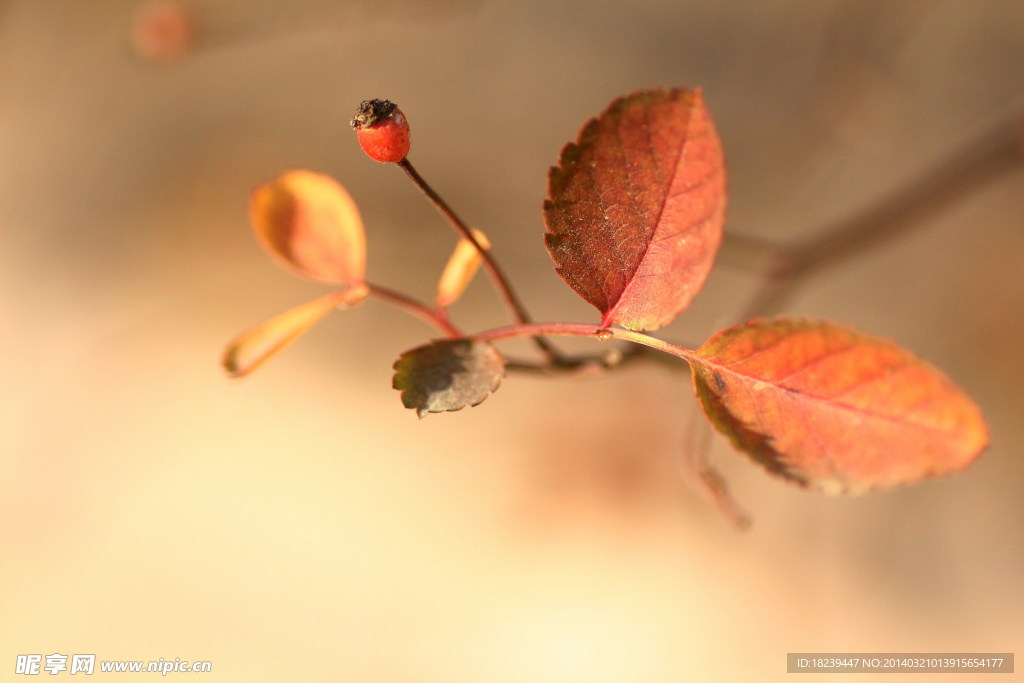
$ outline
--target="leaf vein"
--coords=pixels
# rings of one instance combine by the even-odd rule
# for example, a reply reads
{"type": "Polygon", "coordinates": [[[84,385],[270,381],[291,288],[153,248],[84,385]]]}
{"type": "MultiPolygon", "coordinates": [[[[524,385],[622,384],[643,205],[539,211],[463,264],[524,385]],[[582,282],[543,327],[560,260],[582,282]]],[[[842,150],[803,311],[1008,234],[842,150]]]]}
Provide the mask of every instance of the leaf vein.
{"type": "Polygon", "coordinates": [[[709,363],[709,365],[716,365],[719,369],[737,377],[742,386],[746,387],[750,384],[762,383],[767,385],[774,390],[797,395],[811,403],[823,405],[848,412],[859,414],[865,417],[878,420],[897,424],[907,427],[913,427],[923,431],[932,432],[945,432],[940,428],[908,420],[902,415],[895,415],[873,411],[857,406],[846,403],[837,402],[827,397],[818,396],[807,392],[778,385],[771,381],[744,373],[727,366],[715,363],[709,363]]]}

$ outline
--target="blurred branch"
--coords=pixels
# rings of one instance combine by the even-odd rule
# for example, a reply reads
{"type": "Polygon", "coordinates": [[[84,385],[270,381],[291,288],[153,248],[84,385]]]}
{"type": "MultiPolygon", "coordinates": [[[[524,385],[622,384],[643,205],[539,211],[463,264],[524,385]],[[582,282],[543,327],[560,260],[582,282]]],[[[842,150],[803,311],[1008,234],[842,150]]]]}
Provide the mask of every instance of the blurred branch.
{"type": "Polygon", "coordinates": [[[802,284],[813,275],[927,225],[930,220],[969,196],[1021,168],[1024,160],[1023,117],[1018,114],[995,126],[963,146],[929,171],[860,212],[814,232],[811,237],[792,245],[781,245],[756,237],[728,234],[719,255],[720,264],[760,275],[766,280],[745,308],[741,319],[776,313],[802,284]]]}

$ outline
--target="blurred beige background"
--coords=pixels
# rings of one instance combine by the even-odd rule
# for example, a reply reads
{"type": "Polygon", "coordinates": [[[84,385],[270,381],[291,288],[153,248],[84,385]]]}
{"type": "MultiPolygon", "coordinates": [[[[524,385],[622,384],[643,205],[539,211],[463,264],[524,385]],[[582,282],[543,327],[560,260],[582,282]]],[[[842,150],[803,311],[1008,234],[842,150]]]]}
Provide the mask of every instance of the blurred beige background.
{"type": "MultiPolygon", "coordinates": [[[[756,525],[744,535],[733,531],[677,473],[692,392],[686,376],[641,366],[587,382],[510,376],[497,394],[475,409],[417,420],[390,387],[392,361],[434,333],[419,322],[374,302],[332,317],[245,382],[225,380],[216,363],[223,343],[246,326],[324,292],[279,270],[252,240],[245,213],[250,189],[285,168],[306,167],[338,177],[359,203],[368,229],[370,278],[427,298],[455,239],[397,170],[364,159],[346,122],[367,97],[394,98],[411,119],[416,166],[472,224],[484,228],[538,320],[592,321],[596,313],[557,278],[543,248],[540,209],[548,166],[582,123],[619,94],[654,85],[701,85],[718,123],[730,165],[730,230],[783,242],[811,234],[909,182],[987,126],[1023,108],[1024,4],[1000,0],[658,2],[193,0],[199,43],[176,62],[153,63],[134,50],[130,28],[142,4],[133,0],[7,0],[0,4],[0,517],[0,680],[14,680],[16,654],[93,653],[100,659],[213,661],[207,681],[666,682],[688,680],[782,680],[789,652],[1018,652],[1024,639],[1023,424],[1024,172],[1009,173],[876,252],[815,278],[785,310],[834,319],[898,341],[943,368],[978,400],[990,421],[994,446],[969,472],[902,491],[853,499],[817,497],[770,478],[716,437],[714,453],[756,525]]],[[[693,309],[658,336],[695,344],[734,318],[758,280],[727,267],[715,272],[693,309]]],[[[471,331],[505,322],[489,284],[479,280],[454,312],[471,331]]]]}

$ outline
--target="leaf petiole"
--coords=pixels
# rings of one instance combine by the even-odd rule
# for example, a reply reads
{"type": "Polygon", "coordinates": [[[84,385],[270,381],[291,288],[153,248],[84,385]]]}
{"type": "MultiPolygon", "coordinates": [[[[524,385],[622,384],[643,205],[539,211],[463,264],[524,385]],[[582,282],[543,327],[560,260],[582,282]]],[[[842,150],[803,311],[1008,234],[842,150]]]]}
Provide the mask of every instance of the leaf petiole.
{"type": "Polygon", "coordinates": [[[368,291],[368,296],[376,298],[392,305],[422,320],[441,331],[447,337],[451,339],[457,339],[466,337],[463,333],[451,323],[443,311],[432,308],[420,301],[405,294],[377,284],[367,283],[368,291]]]}
{"type": "MultiPolygon", "coordinates": [[[[366,282],[367,296],[377,299],[422,320],[442,333],[449,339],[454,340],[468,337],[450,321],[444,308],[432,308],[423,302],[403,293],[384,286],[366,282]]],[[[571,357],[560,356],[558,360],[538,362],[510,358],[506,358],[506,367],[513,370],[540,374],[557,373],[584,373],[601,370],[606,370],[620,365],[628,358],[636,357],[612,351],[601,356],[571,357]]],[[[523,326],[511,326],[501,330],[518,330],[523,326]]],[[[532,336],[528,333],[514,334],[506,336],[532,336]]],[[[582,326],[592,331],[594,326],[582,326]]]]}
{"type": "Polygon", "coordinates": [[[563,336],[586,337],[602,340],[617,339],[642,345],[691,362],[697,361],[693,350],[638,332],[621,328],[603,328],[597,325],[573,323],[532,323],[530,324],[508,326],[489,330],[473,335],[473,339],[480,341],[491,341],[528,336],[563,336]]]}

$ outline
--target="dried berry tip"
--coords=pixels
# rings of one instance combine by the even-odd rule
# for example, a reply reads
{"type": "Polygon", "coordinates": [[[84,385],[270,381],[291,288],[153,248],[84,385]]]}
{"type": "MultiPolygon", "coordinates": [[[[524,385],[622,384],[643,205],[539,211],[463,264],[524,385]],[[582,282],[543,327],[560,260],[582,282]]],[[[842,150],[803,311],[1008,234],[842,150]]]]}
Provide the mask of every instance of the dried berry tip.
{"type": "Polygon", "coordinates": [[[358,130],[363,127],[371,127],[381,121],[390,117],[397,107],[394,103],[388,100],[374,99],[362,101],[358,107],[355,115],[349,124],[355,129],[358,130]]]}

